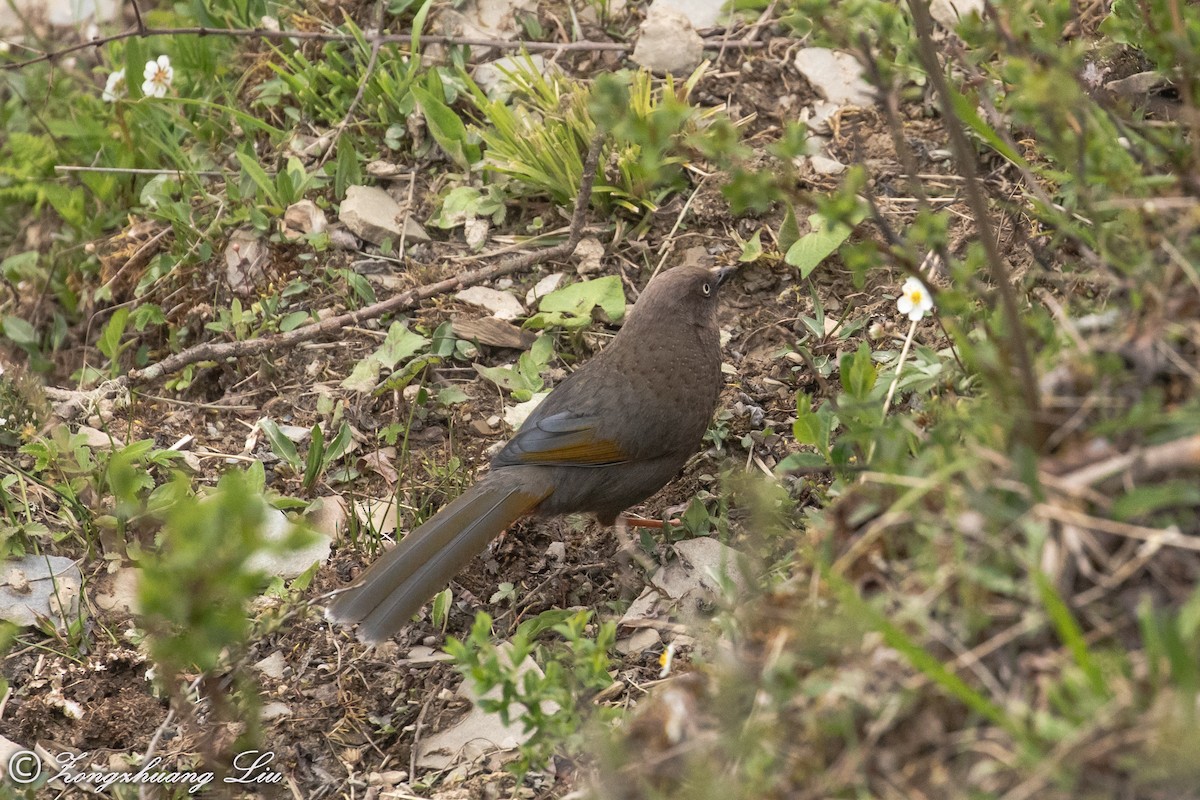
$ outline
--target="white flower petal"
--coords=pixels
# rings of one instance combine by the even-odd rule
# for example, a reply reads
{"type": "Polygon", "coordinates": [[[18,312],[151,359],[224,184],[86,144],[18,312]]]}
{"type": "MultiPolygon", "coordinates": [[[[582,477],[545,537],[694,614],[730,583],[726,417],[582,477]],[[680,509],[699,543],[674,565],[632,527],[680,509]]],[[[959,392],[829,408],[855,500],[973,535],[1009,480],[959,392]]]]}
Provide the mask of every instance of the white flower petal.
{"type": "Polygon", "coordinates": [[[109,74],[102,96],[102,101],[111,103],[115,102],[126,94],[126,88],[125,71],[122,69],[109,74]]]}

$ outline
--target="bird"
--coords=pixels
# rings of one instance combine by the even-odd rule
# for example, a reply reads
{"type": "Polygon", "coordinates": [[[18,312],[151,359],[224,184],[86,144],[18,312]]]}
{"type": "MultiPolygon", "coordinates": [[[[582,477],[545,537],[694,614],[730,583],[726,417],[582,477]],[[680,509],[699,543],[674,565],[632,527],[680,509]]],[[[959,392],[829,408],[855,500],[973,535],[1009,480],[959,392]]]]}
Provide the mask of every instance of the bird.
{"type": "Polygon", "coordinates": [[[605,526],[613,526],[626,509],[650,497],[670,481],[699,448],[717,405],[722,382],[717,294],[734,269],[683,265],[658,273],[648,283],[610,344],[555,386],[493,459],[486,475],[387,550],[326,608],[326,618],[339,625],[358,624],[358,639],[376,644],[400,631],[433,595],[442,590],[472,558],[520,517],[591,512],[605,526]]]}

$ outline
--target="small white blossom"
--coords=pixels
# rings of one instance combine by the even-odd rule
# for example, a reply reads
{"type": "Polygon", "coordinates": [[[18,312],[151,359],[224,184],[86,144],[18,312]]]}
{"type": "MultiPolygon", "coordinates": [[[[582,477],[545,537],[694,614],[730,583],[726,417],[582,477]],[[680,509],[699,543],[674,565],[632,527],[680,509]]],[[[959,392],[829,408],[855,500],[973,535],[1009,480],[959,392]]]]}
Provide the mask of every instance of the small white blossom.
{"type": "Polygon", "coordinates": [[[897,302],[897,306],[900,313],[908,316],[911,321],[918,321],[923,318],[925,314],[933,309],[933,300],[926,286],[918,279],[914,277],[908,277],[902,287],[902,293],[897,302]]]}
{"type": "Polygon", "coordinates": [[[174,73],[168,55],[160,55],[156,60],[147,62],[144,69],[144,81],[142,85],[142,91],[145,96],[152,97],[164,97],[171,85],[174,73]]]}
{"type": "Polygon", "coordinates": [[[123,68],[112,73],[108,76],[102,96],[103,102],[113,103],[122,98],[127,94],[127,86],[125,74],[125,70],[123,68]]]}
{"type": "Polygon", "coordinates": [[[1098,88],[1103,82],[1110,69],[1106,67],[1102,68],[1098,67],[1094,62],[1088,62],[1085,66],[1080,77],[1090,88],[1098,88]]]}

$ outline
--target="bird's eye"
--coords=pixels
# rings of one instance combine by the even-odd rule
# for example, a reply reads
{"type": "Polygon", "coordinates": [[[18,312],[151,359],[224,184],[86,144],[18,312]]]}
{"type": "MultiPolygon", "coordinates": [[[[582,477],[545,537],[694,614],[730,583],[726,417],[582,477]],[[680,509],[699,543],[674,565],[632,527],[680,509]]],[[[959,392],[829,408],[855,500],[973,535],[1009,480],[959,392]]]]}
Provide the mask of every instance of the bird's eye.
{"type": "Polygon", "coordinates": [[[701,288],[701,290],[704,296],[710,296],[711,292],[711,287],[709,283],[704,283],[701,288]]]}

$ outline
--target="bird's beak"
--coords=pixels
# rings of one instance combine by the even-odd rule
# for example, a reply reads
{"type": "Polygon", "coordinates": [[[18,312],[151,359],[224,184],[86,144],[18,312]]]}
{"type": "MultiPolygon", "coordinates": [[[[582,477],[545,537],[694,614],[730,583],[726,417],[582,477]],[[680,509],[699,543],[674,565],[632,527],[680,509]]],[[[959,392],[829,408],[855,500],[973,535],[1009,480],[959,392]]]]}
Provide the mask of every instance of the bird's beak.
{"type": "Polygon", "coordinates": [[[725,267],[723,268],[715,268],[712,272],[717,288],[722,285],[737,271],[737,267],[725,267]]]}

